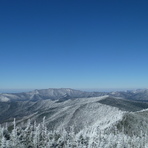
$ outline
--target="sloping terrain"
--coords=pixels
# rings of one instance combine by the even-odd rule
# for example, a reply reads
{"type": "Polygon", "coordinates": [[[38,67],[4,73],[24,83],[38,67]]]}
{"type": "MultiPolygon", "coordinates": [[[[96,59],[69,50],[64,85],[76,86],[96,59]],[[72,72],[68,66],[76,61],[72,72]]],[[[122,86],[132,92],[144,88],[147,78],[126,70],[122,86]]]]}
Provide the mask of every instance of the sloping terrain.
{"type": "Polygon", "coordinates": [[[96,124],[97,124],[102,128],[106,127],[110,124],[114,123],[119,118],[121,118],[123,112],[121,111],[117,108],[106,105],[99,103],[99,101],[104,99],[109,96],[105,96],[101,97],[85,98],[80,98],[72,100],[68,100],[63,102],[54,101],[50,100],[45,100],[34,102],[27,101],[9,102],[4,102],[0,103],[0,122],[3,123],[7,121],[12,121],[15,117],[19,123],[21,121],[26,121],[29,117],[33,121],[41,122],[44,116],[46,117],[46,121],[49,129],[51,129],[66,128],[74,125],[76,127],[76,131],[80,131],[82,128],[96,124]]]}
{"type": "MultiPolygon", "coordinates": [[[[82,134],[86,141],[89,141],[90,147],[101,148],[103,147],[110,148],[110,146],[115,147],[122,148],[123,146],[128,148],[132,146],[139,148],[147,147],[146,138],[148,141],[148,104],[146,99],[147,97],[147,90],[141,90],[125,92],[112,92],[108,93],[92,92],[85,92],[69,89],[49,89],[45,90],[37,90],[30,92],[26,93],[10,94],[1,94],[0,97],[1,100],[0,105],[0,124],[5,125],[7,121],[10,131],[12,130],[12,122],[14,118],[16,118],[17,126],[20,126],[23,130],[27,123],[29,118],[32,124],[36,121],[35,125],[41,123],[45,116],[45,123],[49,131],[53,131],[58,132],[63,131],[64,128],[67,132],[67,136],[72,133],[72,136],[79,141],[82,134]],[[144,96],[144,101],[140,97],[144,96]],[[73,129],[73,132],[70,130],[73,129]]],[[[63,132],[59,134],[64,134],[63,132]]],[[[74,139],[70,139],[73,141],[74,139]]]]}
{"type": "Polygon", "coordinates": [[[89,92],[77,90],[72,89],[68,88],[62,88],[58,89],[52,88],[47,89],[35,90],[34,91],[19,93],[6,93],[0,94],[0,102],[20,101],[32,101],[45,100],[49,99],[52,100],[56,100],[63,101],[68,99],[83,98],[95,97],[107,95],[114,97],[117,97],[129,100],[133,100],[147,102],[148,100],[148,89],[137,90],[131,91],[125,91],[107,92],[89,92]]]}
{"type": "Polygon", "coordinates": [[[36,90],[29,92],[25,93],[7,94],[0,94],[0,98],[2,102],[0,102],[0,123],[3,123],[11,121],[15,118],[21,121],[26,120],[30,118],[34,121],[41,122],[43,117],[46,116],[46,121],[48,124],[48,128],[67,127],[73,125],[79,125],[76,130],[78,130],[85,126],[90,125],[97,123],[99,118],[102,120],[107,117],[111,120],[109,117],[112,116],[116,116],[117,113],[118,112],[133,112],[142,110],[148,108],[148,103],[144,102],[137,102],[136,98],[135,100],[131,99],[127,99],[127,96],[133,96],[130,94],[134,94],[137,96],[138,94],[143,92],[143,96],[147,94],[147,90],[141,90],[125,92],[112,92],[108,93],[104,92],[105,93],[97,92],[86,92],[70,89],[63,88],[59,89],[52,89],[36,90]],[[101,97],[95,97],[99,95],[101,97]],[[112,113],[114,110],[116,113],[112,113]],[[4,97],[7,98],[5,101],[4,97]]]}
{"type": "Polygon", "coordinates": [[[148,100],[148,89],[137,89],[139,90],[134,90],[128,91],[130,90],[126,91],[122,91],[112,92],[111,91],[110,96],[118,97],[122,97],[120,98],[131,100],[142,101],[147,102],[148,100]]]}
{"type": "Polygon", "coordinates": [[[107,94],[109,93],[103,92],[88,92],[77,90],[67,88],[53,89],[55,88],[51,88],[47,89],[35,90],[30,92],[16,93],[10,93],[0,94],[0,102],[17,101],[30,101],[47,100],[47,99],[54,100],[58,100],[63,101],[68,99],[81,98],[93,97],[102,96],[107,94]]]}
{"type": "MultiPolygon", "coordinates": [[[[56,100],[42,100],[34,102],[30,101],[26,101],[6,102],[1,102],[0,105],[0,123],[11,122],[15,117],[18,123],[22,122],[26,122],[29,118],[32,122],[37,121],[38,124],[42,121],[43,117],[46,117],[46,121],[48,129],[55,129],[55,130],[63,128],[67,128],[73,126],[75,127],[75,131],[77,132],[85,128],[85,127],[92,126],[99,127],[100,129],[104,129],[114,125],[121,121],[126,114],[127,118],[129,115],[132,119],[132,114],[127,111],[139,111],[148,107],[148,103],[142,103],[115,98],[107,96],[103,96],[101,97],[83,98],[71,99],[60,102],[56,100]]],[[[133,117],[136,118],[142,117],[137,115],[133,117]]]]}
{"type": "Polygon", "coordinates": [[[129,112],[133,111],[131,112],[139,111],[143,109],[147,109],[148,107],[148,103],[140,102],[132,100],[128,100],[114,97],[108,97],[104,99],[99,101],[99,103],[105,104],[111,106],[116,107],[123,111],[131,111],[129,112]]]}

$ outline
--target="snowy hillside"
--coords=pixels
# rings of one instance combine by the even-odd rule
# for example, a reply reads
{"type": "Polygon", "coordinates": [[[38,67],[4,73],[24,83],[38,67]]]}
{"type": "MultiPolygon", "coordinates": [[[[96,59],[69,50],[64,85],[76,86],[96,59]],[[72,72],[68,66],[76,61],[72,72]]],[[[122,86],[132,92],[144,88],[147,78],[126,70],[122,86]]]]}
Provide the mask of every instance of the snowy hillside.
{"type": "MultiPolygon", "coordinates": [[[[124,145],[124,148],[148,148],[148,143],[145,141],[148,141],[148,103],[146,102],[147,94],[147,90],[139,90],[135,91],[102,93],[100,92],[85,92],[77,90],[61,88],[62,89],[55,89],[35,90],[30,92],[24,93],[0,94],[0,123],[2,127],[0,132],[1,136],[0,144],[2,148],[6,147],[7,144],[11,146],[6,148],[11,148],[14,144],[13,134],[19,131],[22,137],[27,138],[27,132],[31,134],[30,140],[31,148],[38,147],[34,145],[42,145],[42,138],[37,140],[36,136],[40,136],[45,134],[49,139],[45,139],[43,148],[51,148],[55,147],[54,143],[60,148],[62,147],[60,142],[64,142],[65,148],[71,147],[75,147],[98,148],[122,148],[124,145]],[[10,131],[13,129],[12,122],[16,118],[17,131],[10,131]],[[56,138],[50,139],[50,135],[55,138],[55,134],[60,135],[60,139],[56,138]],[[44,117],[44,127],[46,124],[46,128],[42,131],[42,123],[44,117]],[[4,135],[13,137],[9,139],[3,137],[4,135]],[[145,102],[143,102],[143,98],[139,99],[140,96],[144,98],[145,102]],[[7,122],[8,129],[6,129],[6,124],[7,122]],[[29,125],[27,124],[29,119],[29,125]],[[6,146],[2,147],[2,144],[6,146]]],[[[18,148],[25,148],[24,143],[20,137],[17,137],[18,141],[18,148]]]]}
{"type": "Polygon", "coordinates": [[[0,102],[17,101],[30,101],[47,100],[47,99],[54,100],[58,100],[63,101],[69,99],[82,98],[97,97],[107,95],[114,97],[117,97],[129,100],[144,101],[148,101],[148,89],[137,90],[131,91],[125,91],[107,92],[89,92],[77,90],[72,89],[68,88],[61,88],[57,89],[53,88],[50,88],[48,89],[34,90],[34,91],[19,93],[4,93],[0,94],[0,102]]]}
{"type": "Polygon", "coordinates": [[[95,107],[94,102],[105,98],[94,98],[90,101],[86,101],[89,105],[85,108],[88,108],[90,113],[93,109],[101,108],[98,110],[100,114],[96,116],[94,111],[94,118],[89,116],[92,114],[88,114],[88,117],[94,120],[88,124],[80,129],[76,130],[79,123],[84,121],[87,115],[83,117],[79,116],[80,117],[78,123],[72,124],[68,127],[68,129],[63,126],[55,129],[50,130],[47,127],[48,122],[45,117],[41,120],[44,122],[36,123],[35,120],[32,124],[29,119],[25,124],[16,124],[15,119],[13,123],[12,131],[7,128],[7,126],[0,127],[0,147],[3,148],[27,148],[25,147],[34,148],[65,148],[106,148],[148,148],[148,136],[147,132],[148,127],[147,122],[147,117],[143,117],[148,114],[148,109],[136,112],[130,112],[132,113],[120,111],[116,108],[114,108],[104,105],[98,104],[100,105],[95,107]]]}
{"type": "Polygon", "coordinates": [[[89,97],[93,97],[102,96],[107,94],[109,93],[103,92],[88,92],[77,90],[72,89],[68,88],[62,88],[58,89],[50,88],[49,89],[33,90],[35,91],[20,93],[6,93],[0,94],[0,100],[1,102],[16,101],[34,101],[50,99],[51,100],[61,100],[61,101],[69,99],[89,97]]]}
{"type": "Polygon", "coordinates": [[[123,91],[111,92],[110,95],[115,97],[119,97],[130,100],[144,101],[148,101],[148,89],[136,89],[138,90],[134,90],[128,91],[130,90],[126,91],[123,91]]]}

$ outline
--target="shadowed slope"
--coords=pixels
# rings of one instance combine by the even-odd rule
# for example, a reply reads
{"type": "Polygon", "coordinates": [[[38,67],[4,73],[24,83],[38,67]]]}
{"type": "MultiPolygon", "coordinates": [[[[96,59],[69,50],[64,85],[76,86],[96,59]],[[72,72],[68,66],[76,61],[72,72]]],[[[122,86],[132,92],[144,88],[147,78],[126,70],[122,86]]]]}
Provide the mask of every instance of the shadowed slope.
{"type": "Polygon", "coordinates": [[[103,99],[97,102],[104,104],[119,108],[120,110],[125,111],[137,111],[148,108],[148,103],[140,102],[138,102],[130,100],[120,99],[113,97],[108,97],[104,99],[103,99]]]}

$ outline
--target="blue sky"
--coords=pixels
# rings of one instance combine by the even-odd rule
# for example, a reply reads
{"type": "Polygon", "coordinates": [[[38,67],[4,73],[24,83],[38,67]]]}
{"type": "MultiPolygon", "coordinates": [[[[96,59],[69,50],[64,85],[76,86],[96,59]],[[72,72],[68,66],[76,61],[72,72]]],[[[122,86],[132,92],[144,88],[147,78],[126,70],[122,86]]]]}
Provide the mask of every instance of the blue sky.
{"type": "Polygon", "coordinates": [[[144,88],[148,87],[148,70],[147,66],[148,62],[148,8],[147,10],[148,0],[119,0],[51,0],[1,0],[0,3],[0,54],[0,89],[10,89],[50,88],[66,87],[71,88],[144,88]]]}

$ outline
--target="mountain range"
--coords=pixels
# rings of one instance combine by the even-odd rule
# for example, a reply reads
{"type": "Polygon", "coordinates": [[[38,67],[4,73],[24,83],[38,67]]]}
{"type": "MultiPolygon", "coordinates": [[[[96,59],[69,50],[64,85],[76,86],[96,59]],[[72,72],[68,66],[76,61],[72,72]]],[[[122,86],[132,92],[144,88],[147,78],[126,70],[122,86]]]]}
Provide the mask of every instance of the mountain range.
{"type": "MultiPolygon", "coordinates": [[[[105,109],[110,109],[111,111],[120,112],[136,112],[148,108],[148,89],[141,90],[127,91],[105,92],[89,92],[71,89],[69,88],[63,88],[57,89],[49,88],[51,89],[34,90],[34,91],[19,93],[6,93],[0,94],[0,123],[11,122],[15,117],[18,122],[25,121],[30,118],[34,121],[40,122],[45,115],[46,121],[50,128],[56,128],[61,127],[61,124],[66,127],[73,124],[73,122],[78,125],[82,127],[84,123],[90,125],[90,121],[95,123],[96,119],[100,118],[99,116],[104,116],[101,114],[111,114],[105,109]],[[78,123],[77,122],[82,115],[84,122],[78,123]],[[95,121],[93,121],[92,117],[95,118],[95,121]],[[95,114],[98,117],[94,117],[95,114]],[[84,115],[88,115],[85,117],[84,115]]],[[[115,116],[117,113],[111,113],[115,116]]]]}
{"type": "MultiPolygon", "coordinates": [[[[67,132],[72,126],[75,133],[86,133],[94,129],[98,129],[106,133],[115,133],[115,128],[122,133],[124,127],[124,133],[127,137],[129,136],[136,135],[140,138],[141,132],[146,134],[148,131],[148,89],[143,89],[128,91],[100,92],[89,92],[65,88],[56,89],[50,88],[51,89],[34,90],[34,91],[19,93],[0,93],[0,124],[3,125],[7,124],[10,129],[14,118],[16,119],[16,123],[22,127],[27,124],[29,119],[32,123],[36,122],[40,124],[45,116],[47,128],[51,130],[59,131],[66,128],[67,132]]],[[[90,135],[93,137],[95,135],[90,135]]]]}
{"type": "MultiPolygon", "coordinates": [[[[0,123],[11,122],[15,117],[18,122],[25,121],[30,118],[33,121],[41,122],[42,118],[45,116],[49,128],[58,128],[63,126],[66,127],[73,125],[74,122],[80,126],[78,130],[87,125],[91,125],[94,121],[94,124],[98,118],[102,117],[101,120],[102,121],[105,114],[109,116],[110,112],[113,116],[117,116],[115,112],[136,112],[148,108],[148,102],[147,104],[148,96],[148,89],[142,90],[127,91],[107,92],[88,92],[77,90],[67,88],[63,88],[57,89],[50,88],[50,89],[35,90],[33,91],[21,93],[8,93],[0,94],[0,123]],[[84,120],[79,120],[82,116],[84,120]],[[76,123],[80,121],[80,123],[76,123]],[[106,110],[109,109],[110,111],[106,110]]],[[[111,114],[108,118],[110,119],[111,114]]]]}
{"type": "Polygon", "coordinates": [[[33,91],[20,93],[1,93],[0,96],[0,102],[4,102],[21,101],[31,101],[48,100],[46,99],[53,100],[58,100],[60,101],[69,99],[82,98],[86,98],[102,96],[107,95],[115,97],[117,97],[129,100],[140,101],[148,101],[148,89],[141,89],[129,91],[123,91],[105,92],[89,92],[77,90],[72,89],[68,88],[62,88],[58,89],[50,88],[49,89],[45,89],[37,90],[37,89],[33,91]]]}

